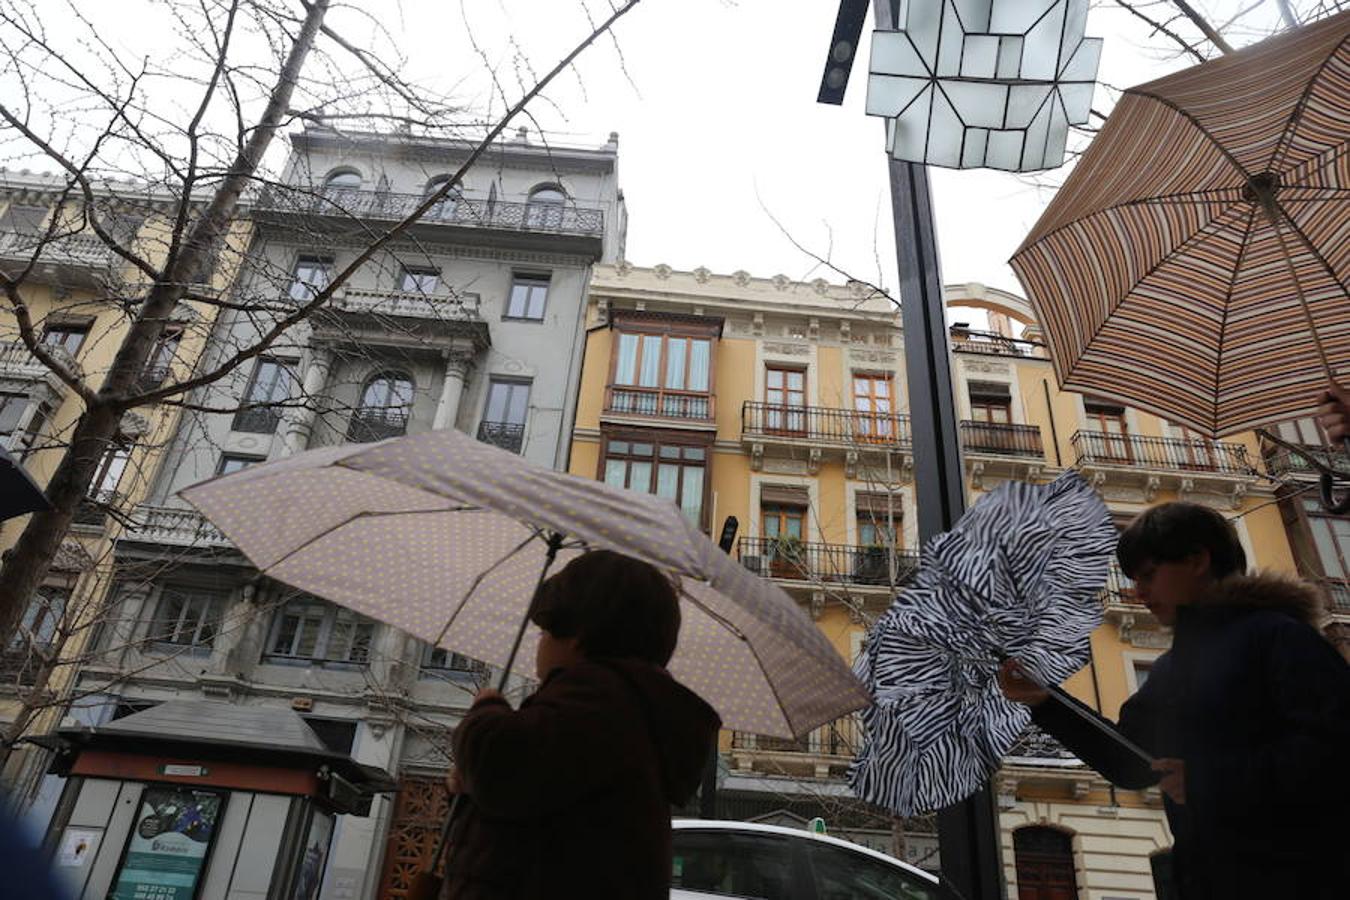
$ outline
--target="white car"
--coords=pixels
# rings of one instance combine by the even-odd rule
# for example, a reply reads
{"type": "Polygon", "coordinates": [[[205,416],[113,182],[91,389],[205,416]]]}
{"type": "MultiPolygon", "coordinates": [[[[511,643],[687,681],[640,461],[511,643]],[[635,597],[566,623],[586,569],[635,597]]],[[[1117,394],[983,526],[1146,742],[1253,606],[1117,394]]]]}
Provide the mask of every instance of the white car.
{"type": "Polygon", "coordinates": [[[957,900],[957,895],[927,872],[883,854],[849,842],[803,830],[731,821],[676,819],[672,821],[673,839],[673,863],[671,900],[707,900],[714,897],[743,898],[747,900],[957,900]]]}

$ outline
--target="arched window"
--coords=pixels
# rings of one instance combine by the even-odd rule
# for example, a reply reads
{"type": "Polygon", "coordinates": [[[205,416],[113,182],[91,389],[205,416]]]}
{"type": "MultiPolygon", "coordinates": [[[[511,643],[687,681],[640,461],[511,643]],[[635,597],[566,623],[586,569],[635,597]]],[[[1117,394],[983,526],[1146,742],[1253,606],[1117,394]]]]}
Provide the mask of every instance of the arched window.
{"type": "Polygon", "coordinates": [[[359,404],[350,422],[347,437],[351,442],[371,442],[405,434],[412,407],[413,395],[413,381],[403,372],[382,372],[369,379],[363,388],[359,404]]]}
{"type": "Polygon", "coordinates": [[[1018,891],[1018,900],[1078,900],[1071,835],[1057,829],[1043,826],[1030,826],[1014,830],[1013,839],[1018,891]]]}
{"type": "Polygon", "coordinates": [[[533,189],[530,193],[527,206],[526,221],[529,227],[544,229],[558,229],[563,222],[564,204],[567,198],[561,188],[555,185],[542,185],[533,189]]]}
{"type": "MultiPolygon", "coordinates": [[[[461,186],[457,185],[448,192],[446,196],[427,212],[425,218],[439,220],[453,220],[462,195],[461,186]]],[[[431,178],[427,183],[423,193],[423,198],[428,197],[441,189],[452,176],[448,175],[441,175],[431,178]]]]}
{"type": "Polygon", "coordinates": [[[345,168],[332,171],[326,178],[323,186],[324,192],[331,191],[358,190],[362,183],[362,177],[356,169],[345,168]]]}

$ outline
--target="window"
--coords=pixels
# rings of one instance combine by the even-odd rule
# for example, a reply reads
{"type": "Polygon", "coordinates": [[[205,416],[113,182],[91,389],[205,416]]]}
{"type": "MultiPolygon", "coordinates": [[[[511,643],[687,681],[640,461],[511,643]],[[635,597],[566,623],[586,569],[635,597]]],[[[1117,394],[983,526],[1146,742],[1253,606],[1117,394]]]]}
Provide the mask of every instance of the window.
{"type": "Polygon", "coordinates": [[[432,268],[405,268],[402,273],[399,287],[399,291],[428,295],[435,294],[440,284],[440,271],[432,268]]]}
{"type": "Polygon", "coordinates": [[[26,394],[0,394],[0,435],[8,436],[15,432],[29,404],[30,400],[26,394]]]}
{"type": "Polygon", "coordinates": [[[545,229],[556,229],[562,225],[566,195],[557,186],[542,186],[534,189],[529,196],[526,212],[526,220],[529,227],[545,229]]]}
{"type": "Polygon", "coordinates": [[[349,720],[338,720],[303,717],[305,722],[316,735],[326,748],[333,752],[349,755],[354,745],[357,722],[349,720]]]}
{"type": "Polygon", "coordinates": [[[413,382],[406,374],[398,372],[385,372],[375,376],[367,382],[363,390],[359,407],[353,415],[348,429],[347,440],[354,442],[371,442],[405,434],[413,400],[413,382]]]}
{"type": "Polygon", "coordinates": [[[1224,467],[1225,459],[1224,449],[1221,443],[1183,425],[1166,422],[1167,426],[1177,437],[1181,445],[1178,454],[1169,453],[1169,456],[1179,456],[1178,463],[1184,468],[1205,471],[1213,471],[1224,467]]]}
{"type": "Polygon", "coordinates": [[[505,318],[543,321],[547,296],[550,280],[548,276],[516,275],[513,279],[505,318]]]}
{"type": "Polygon", "coordinates": [[[607,442],[604,463],[604,481],[613,486],[654,494],[673,501],[691,523],[702,528],[706,479],[707,451],[704,447],[610,438],[607,442]]]}
{"type": "Polygon", "coordinates": [[[129,461],[131,450],[129,445],[117,443],[106,451],[90,484],[89,498],[107,501],[115,495],[129,461]]]}
{"type": "Polygon", "coordinates": [[[221,456],[217,469],[216,475],[228,475],[242,470],[256,463],[264,461],[263,459],[256,457],[231,454],[226,453],[221,456]]]}
{"type": "Polygon", "coordinates": [[[816,896],[822,900],[921,900],[938,900],[943,896],[934,885],[896,865],[856,852],[822,842],[808,841],[806,845],[816,889],[816,896]]]}
{"type": "Polygon", "coordinates": [[[1350,584],[1350,517],[1332,515],[1323,510],[1319,501],[1305,497],[1302,501],[1311,538],[1321,572],[1325,577],[1350,584]]]}
{"type": "Polygon", "coordinates": [[[1056,829],[1040,826],[1019,828],[1013,833],[1014,851],[1018,890],[1018,900],[1077,900],[1077,892],[1072,844],[1069,835],[1056,829]]]}
{"type": "Polygon", "coordinates": [[[358,171],[349,168],[337,170],[329,174],[325,180],[323,188],[325,192],[333,191],[356,190],[361,188],[362,178],[358,171]]]}
{"type": "Polygon", "coordinates": [[[899,437],[898,421],[894,415],[892,381],[891,374],[876,374],[854,373],[852,379],[854,410],[854,435],[861,440],[892,441],[899,437]]]}
{"type": "Polygon", "coordinates": [[[327,287],[331,280],[334,261],[329,257],[302,255],[297,260],[289,293],[290,299],[302,303],[312,300],[316,295],[327,287]]]}
{"type": "Polygon", "coordinates": [[[29,418],[27,425],[23,429],[21,433],[13,437],[10,442],[10,449],[18,455],[21,461],[26,459],[35,444],[50,416],[52,409],[48,404],[39,404],[29,418]]]}
{"type": "Polygon", "coordinates": [[[1132,668],[1135,679],[1135,690],[1141,689],[1145,684],[1150,674],[1153,664],[1153,660],[1136,660],[1132,662],[1132,668]]]}
{"type": "Polygon", "coordinates": [[[675,829],[672,836],[673,852],[672,887],[718,895],[765,900],[792,900],[796,895],[796,869],[791,843],[787,838],[773,835],[754,835],[731,833],[724,831],[698,831],[690,829],[675,829]]]}
{"type": "Polygon", "coordinates": [[[765,394],[765,423],[768,430],[777,433],[806,433],[806,370],[771,366],[766,369],[765,394]]]}
{"type": "Polygon", "coordinates": [[[878,546],[893,547],[897,546],[897,536],[902,520],[902,502],[899,494],[873,493],[860,493],[855,496],[858,545],[865,547],[878,546]]]}
{"type": "Polygon", "coordinates": [[[167,379],[182,337],[181,328],[171,327],[162,331],[148,358],[139,383],[139,389],[143,391],[152,390],[161,386],[167,379]]]}
{"type": "Polygon", "coordinates": [[[281,419],[281,411],[277,406],[290,398],[294,383],[293,362],[264,356],[258,360],[246,391],[243,405],[250,408],[242,409],[235,413],[232,429],[237,432],[268,434],[274,433],[281,419]]]}
{"type": "Polygon", "coordinates": [[[42,343],[47,346],[61,349],[72,357],[76,356],[89,332],[90,326],[86,324],[59,323],[48,325],[42,337],[42,343]]]}
{"type": "Polygon", "coordinates": [[[210,648],[217,633],[227,599],[224,592],[185,585],[170,585],[162,589],[149,638],[155,642],[193,648],[210,648]]]}
{"type": "Polygon", "coordinates": [[[711,378],[711,339],[660,333],[620,332],[616,341],[615,368],[608,407],[610,412],[684,419],[708,419],[712,417],[711,378]]]}
{"type": "Polygon", "coordinates": [[[972,420],[977,423],[993,425],[1005,425],[1012,423],[1010,386],[1003,383],[983,382],[970,382],[969,393],[972,420]]]}
{"type": "Polygon", "coordinates": [[[1128,462],[1132,460],[1131,446],[1125,416],[1125,408],[1112,401],[1084,397],[1084,411],[1089,433],[1087,450],[1091,455],[1101,459],[1128,462]]]}
{"type": "Polygon", "coordinates": [[[518,453],[522,445],[531,385],[528,381],[497,379],[490,380],[484,414],[479,426],[478,440],[518,453]]]}
{"type": "Polygon", "coordinates": [[[488,673],[488,666],[480,661],[435,646],[427,645],[424,649],[421,665],[422,677],[455,680],[478,680],[488,673]]]}
{"type": "Polygon", "coordinates": [[[19,628],[10,638],[10,649],[49,648],[56,639],[58,630],[62,623],[70,595],[70,589],[53,587],[43,587],[38,590],[30,600],[19,623],[19,628]]]}
{"type": "Polygon", "coordinates": [[[365,617],[317,598],[302,596],[289,601],[277,615],[268,644],[268,657],[274,660],[365,664],[368,660],[375,624],[365,617]]]}
{"type": "MultiPolygon", "coordinates": [[[[433,219],[448,220],[455,218],[456,209],[462,196],[461,186],[457,186],[450,189],[446,196],[435,205],[426,213],[425,218],[433,219]]],[[[452,176],[442,175],[429,180],[423,194],[424,199],[440,190],[452,176]]]]}

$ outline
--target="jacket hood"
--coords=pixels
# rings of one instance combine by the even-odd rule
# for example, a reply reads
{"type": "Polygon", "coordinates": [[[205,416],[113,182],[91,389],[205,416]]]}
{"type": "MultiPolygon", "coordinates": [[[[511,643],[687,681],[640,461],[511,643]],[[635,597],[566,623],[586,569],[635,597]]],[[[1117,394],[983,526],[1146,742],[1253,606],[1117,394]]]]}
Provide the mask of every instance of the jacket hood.
{"type": "Polygon", "coordinates": [[[615,670],[624,677],[640,696],[658,755],[663,783],[670,803],[681,804],[688,800],[698,787],[722,721],[713,708],[695,693],[679,683],[663,668],[638,660],[605,660],[604,665],[615,670]]]}
{"type": "Polygon", "coordinates": [[[1268,573],[1232,576],[1219,582],[1193,603],[1198,607],[1256,611],[1261,610],[1281,612],[1315,627],[1324,614],[1325,604],[1323,596],[1313,585],[1286,576],[1268,573]]]}

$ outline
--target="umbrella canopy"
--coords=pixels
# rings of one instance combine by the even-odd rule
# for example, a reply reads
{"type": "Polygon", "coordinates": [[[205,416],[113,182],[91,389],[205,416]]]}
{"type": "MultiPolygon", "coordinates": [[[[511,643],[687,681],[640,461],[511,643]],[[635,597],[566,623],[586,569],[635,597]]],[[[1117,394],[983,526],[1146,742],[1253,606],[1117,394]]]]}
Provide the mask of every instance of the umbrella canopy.
{"type": "Polygon", "coordinates": [[[33,480],[31,476],[7,450],[0,448],[0,521],[31,513],[50,509],[51,505],[43,491],[33,480]]]}
{"type": "MultiPolygon", "coordinates": [[[[506,665],[548,552],[540,533],[550,531],[568,537],[560,564],[584,548],[612,550],[644,560],[679,578],[683,627],[670,672],[715,707],[727,728],[792,737],[863,706],[868,698],[840,656],[787,593],[736,564],[685,519],[671,502],[540,467],[455,431],[439,431],[371,444],[320,449],[204,482],[183,492],[264,574],[404,630],[421,639],[498,666],[506,665]]],[[[528,655],[538,630],[531,625],[522,651],[528,655]]]]}
{"type": "Polygon", "coordinates": [[[1011,261],[1037,313],[1063,388],[1113,397],[1215,437],[1311,413],[1336,361],[1350,358],[1350,114],[1350,13],[1344,13],[1128,91],[1011,261]]]}
{"type": "Polygon", "coordinates": [[[856,669],[876,699],[862,714],[866,742],[848,774],[857,796],[907,816],[946,807],[967,797],[988,780],[1030,719],[1027,708],[1005,700],[995,678],[1001,658],[1013,657],[1045,682],[1056,684],[1082,667],[1090,657],[1088,638],[1103,616],[1097,595],[1105,582],[1117,534],[1105,504],[1077,473],[1066,473],[1047,486],[1008,482],[978,501],[953,529],[932,539],[924,548],[919,575],[872,628],[856,669]]]}

